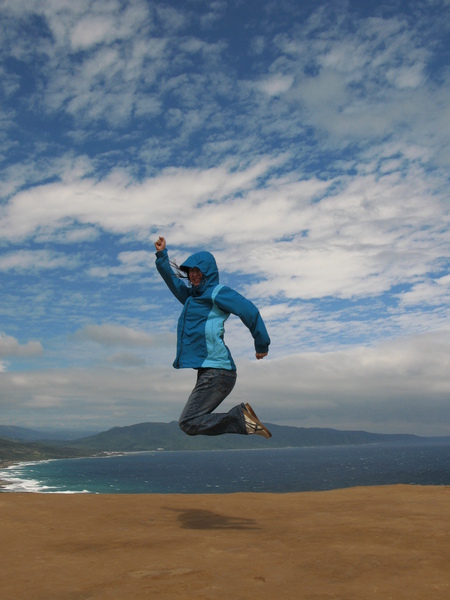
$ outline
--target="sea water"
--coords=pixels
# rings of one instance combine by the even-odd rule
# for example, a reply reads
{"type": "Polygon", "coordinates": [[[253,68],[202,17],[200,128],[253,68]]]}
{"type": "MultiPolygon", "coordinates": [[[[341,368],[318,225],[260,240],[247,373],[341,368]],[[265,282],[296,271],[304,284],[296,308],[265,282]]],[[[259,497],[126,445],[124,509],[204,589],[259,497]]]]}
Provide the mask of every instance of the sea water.
{"type": "Polygon", "coordinates": [[[270,492],[279,493],[328,490],[347,487],[400,484],[431,485],[450,485],[450,438],[417,443],[384,443],[363,445],[253,450],[146,452],[95,458],[68,459],[19,464],[0,471],[0,479],[7,482],[3,491],[59,493],[181,493],[204,494],[246,492],[270,492]]]}

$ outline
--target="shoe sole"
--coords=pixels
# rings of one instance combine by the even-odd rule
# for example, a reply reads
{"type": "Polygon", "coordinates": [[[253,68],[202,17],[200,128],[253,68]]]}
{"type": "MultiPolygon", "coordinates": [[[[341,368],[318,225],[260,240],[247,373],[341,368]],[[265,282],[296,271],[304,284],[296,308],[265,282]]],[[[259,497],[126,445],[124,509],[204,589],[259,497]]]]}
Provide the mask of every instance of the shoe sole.
{"type": "Polygon", "coordinates": [[[245,409],[252,419],[263,431],[266,435],[265,434],[266,439],[268,439],[272,437],[271,433],[265,425],[261,422],[252,408],[247,402],[245,405],[245,409]]]}

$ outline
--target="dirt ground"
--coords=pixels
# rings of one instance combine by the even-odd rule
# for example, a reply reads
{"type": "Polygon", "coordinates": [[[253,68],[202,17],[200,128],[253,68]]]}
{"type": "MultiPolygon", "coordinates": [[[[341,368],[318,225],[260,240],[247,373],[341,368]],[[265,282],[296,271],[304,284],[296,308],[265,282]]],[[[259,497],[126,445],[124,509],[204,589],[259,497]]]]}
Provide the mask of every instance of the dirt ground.
{"type": "Polygon", "coordinates": [[[356,488],[326,492],[278,494],[180,495],[84,495],[0,493],[0,597],[5,600],[171,599],[220,600],[303,600],[447,600],[450,596],[450,487],[389,486],[356,488]]]}

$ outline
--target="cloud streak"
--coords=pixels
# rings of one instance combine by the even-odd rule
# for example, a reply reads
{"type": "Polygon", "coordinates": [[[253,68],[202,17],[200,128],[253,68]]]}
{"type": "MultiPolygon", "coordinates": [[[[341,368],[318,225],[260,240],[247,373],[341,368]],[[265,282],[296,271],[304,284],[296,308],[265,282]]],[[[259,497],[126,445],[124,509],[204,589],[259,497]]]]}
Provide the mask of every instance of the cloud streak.
{"type": "Polygon", "coordinates": [[[153,346],[156,342],[155,336],[140,331],[136,331],[128,327],[121,326],[110,324],[103,324],[101,325],[87,325],[75,334],[76,339],[92,341],[102,345],[120,345],[136,347],[141,346],[153,346]]]}
{"type": "MultiPolygon", "coordinates": [[[[249,401],[257,397],[260,408],[270,422],[309,427],[320,426],[348,429],[367,429],[366,424],[370,422],[372,431],[392,433],[401,432],[425,435],[449,435],[446,404],[450,392],[447,374],[450,363],[448,335],[428,335],[385,343],[370,349],[361,347],[325,353],[305,353],[270,361],[265,366],[247,361],[242,361],[237,387],[232,397],[225,402],[228,407],[237,401],[249,401]]],[[[64,370],[37,371],[20,374],[6,372],[2,375],[6,393],[16,406],[28,411],[28,418],[43,424],[55,409],[62,408],[69,421],[79,426],[89,418],[101,420],[104,427],[113,426],[119,418],[124,424],[155,419],[157,414],[166,421],[177,420],[195,376],[189,372],[181,372],[173,379],[169,367],[144,368],[134,356],[115,354],[109,362],[124,367],[133,367],[132,371],[105,367],[80,371],[64,370]],[[140,416],[147,413],[147,420],[140,416]]],[[[11,407],[3,399],[2,408],[7,414],[11,407]]]]}

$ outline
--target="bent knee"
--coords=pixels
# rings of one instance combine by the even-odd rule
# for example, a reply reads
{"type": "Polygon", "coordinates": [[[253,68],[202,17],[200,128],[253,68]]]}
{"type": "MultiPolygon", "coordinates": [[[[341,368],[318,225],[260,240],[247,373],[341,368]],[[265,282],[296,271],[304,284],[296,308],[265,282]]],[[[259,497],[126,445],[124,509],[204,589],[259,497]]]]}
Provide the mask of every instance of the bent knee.
{"type": "Polygon", "coordinates": [[[190,436],[194,436],[197,434],[196,431],[197,428],[194,425],[194,424],[189,421],[179,421],[179,426],[182,431],[186,434],[190,436]]]}

